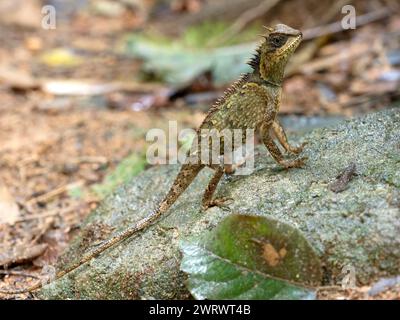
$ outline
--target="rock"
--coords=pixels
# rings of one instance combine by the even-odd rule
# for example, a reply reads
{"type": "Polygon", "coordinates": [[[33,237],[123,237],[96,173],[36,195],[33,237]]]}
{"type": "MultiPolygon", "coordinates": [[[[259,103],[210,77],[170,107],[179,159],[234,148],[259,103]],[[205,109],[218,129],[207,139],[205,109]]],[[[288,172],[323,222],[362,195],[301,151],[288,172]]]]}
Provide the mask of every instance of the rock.
{"type": "MultiPolygon", "coordinates": [[[[67,276],[45,287],[39,294],[40,298],[111,299],[185,299],[191,297],[185,287],[185,276],[179,269],[181,255],[178,248],[180,239],[203,232],[214,227],[224,217],[232,212],[265,215],[269,215],[300,229],[322,259],[326,283],[340,284],[342,268],[355,270],[357,284],[364,285],[382,277],[397,275],[400,269],[400,111],[395,108],[350,121],[344,121],[334,127],[314,130],[299,139],[309,141],[304,154],[309,157],[306,167],[302,169],[283,170],[276,165],[261,145],[257,150],[255,171],[252,175],[225,177],[218,188],[217,195],[235,199],[229,206],[229,211],[214,207],[205,212],[200,211],[201,195],[211,175],[211,170],[204,170],[172,208],[169,215],[144,232],[108,250],[98,257],[67,276]],[[328,186],[353,162],[356,171],[342,192],[334,193],[328,186]]],[[[86,249],[149,214],[168,189],[178,170],[178,166],[160,166],[151,168],[120,188],[89,216],[83,227],[83,231],[64,255],[59,267],[79,258],[86,249]]]]}

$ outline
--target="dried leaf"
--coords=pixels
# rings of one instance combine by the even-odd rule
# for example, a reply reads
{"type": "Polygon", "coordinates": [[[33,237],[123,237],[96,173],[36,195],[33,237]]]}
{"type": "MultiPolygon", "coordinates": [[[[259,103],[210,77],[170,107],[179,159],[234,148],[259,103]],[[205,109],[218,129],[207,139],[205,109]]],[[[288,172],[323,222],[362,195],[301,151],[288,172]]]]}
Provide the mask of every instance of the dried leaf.
{"type": "Polygon", "coordinates": [[[11,225],[15,223],[18,219],[20,215],[18,204],[15,201],[9,191],[7,187],[1,184],[0,185],[0,224],[9,224],[11,225]]]}
{"type": "Polygon", "coordinates": [[[25,262],[30,261],[44,253],[48,246],[47,244],[38,244],[32,246],[22,245],[18,245],[11,248],[0,253],[0,266],[16,264],[24,263],[25,262]]]}
{"type": "Polygon", "coordinates": [[[20,90],[30,90],[39,88],[40,82],[32,77],[32,75],[25,71],[14,68],[8,67],[0,67],[0,83],[4,83],[7,86],[13,89],[20,90]]]}
{"type": "Polygon", "coordinates": [[[336,193],[344,191],[347,187],[348,184],[356,173],[356,165],[352,162],[344,171],[337,176],[335,181],[334,181],[329,185],[329,189],[334,192],[336,193]]]}

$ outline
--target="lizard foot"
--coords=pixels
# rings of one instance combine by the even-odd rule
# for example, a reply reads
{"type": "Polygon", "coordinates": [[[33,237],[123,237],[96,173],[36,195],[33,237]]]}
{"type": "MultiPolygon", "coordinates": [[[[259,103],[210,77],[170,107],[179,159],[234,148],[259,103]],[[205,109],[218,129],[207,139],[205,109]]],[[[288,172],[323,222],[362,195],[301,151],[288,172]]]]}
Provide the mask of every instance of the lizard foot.
{"type": "Polygon", "coordinates": [[[211,207],[217,206],[218,207],[223,208],[227,208],[227,204],[226,203],[230,201],[233,201],[233,199],[228,197],[222,197],[224,198],[220,198],[214,199],[212,200],[207,203],[203,203],[202,208],[205,211],[211,207]]]}
{"type": "Polygon", "coordinates": [[[304,157],[289,161],[284,161],[280,164],[283,166],[287,169],[292,168],[300,168],[304,166],[305,165],[305,161],[309,158],[305,157],[304,157]]]}
{"type": "Polygon", "coordinates": [[[224,167],[224,173],[228,175],[231,175],[235,173],[237,166],[231,165],[228,166],[228,165],[224,167]]]}
{"type": "Polygon", "coordinates": [[[304,148],[308,143],[309,142],[305,142],[300,145],[301,146],[295,147],[291,147],[289,151],[290,152],[294,154],[298,154],[302,152],[304,148]]]}

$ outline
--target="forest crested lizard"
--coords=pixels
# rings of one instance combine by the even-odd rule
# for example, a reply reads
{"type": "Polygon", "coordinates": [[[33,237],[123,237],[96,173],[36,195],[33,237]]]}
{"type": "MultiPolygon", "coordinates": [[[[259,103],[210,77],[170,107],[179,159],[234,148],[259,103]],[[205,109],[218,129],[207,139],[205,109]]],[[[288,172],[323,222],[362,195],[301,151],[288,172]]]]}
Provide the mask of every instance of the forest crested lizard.
{"type": "MultiPolygon", "coordinates": [[[[226,129],[253,129],[259,131],[263,142],[277,163],[286,168],[303,166],[305,158],[300,158],[293,160],[284,160],[282,153],[275,143],[271,135],[272,130],[285,151],[297,154],[302,151],[304,144],[298,147],[294,147],[289,144],[283,129],[276,118],[281,102],[282,84],[285,66],[295,50],[301,42],[302,36],[301,32],[283,24],[279,24],[272,28],[266,28],[267,31],[254,56],[249,62],[253,72],[245,74],[226,91],[223,97],[218,100],[211,108],[198,130],[207,129],[215,129],[219,131],[226,129]]],[[[130,237],[139,231],[144,229],[152,224],[170,208],[191,183],[201,170],[206,167],[211,167],[215,172],[204,193],[202,201],[203,209],[211,206],[220,204],[222,199],[212,201],[212,196],[226,168],[222,164],[217,165],[209,163],[184,163],[166,196],[160,203],[155,211],[132,226],[102,243],[79,260],[56,274],[56,280],[74,270],[112,246],[130,237]]],[[[44,285],[40,283],[26,289],[11,291],[0,290],[0,293],[11,294],[30,292],[40,288],[44,285]]],[[[199,149],[189,151],[188,159],[192,156],[199,157],[199,149]]],[[[223,154],[223,147],[219,152],[223,154]]]]}

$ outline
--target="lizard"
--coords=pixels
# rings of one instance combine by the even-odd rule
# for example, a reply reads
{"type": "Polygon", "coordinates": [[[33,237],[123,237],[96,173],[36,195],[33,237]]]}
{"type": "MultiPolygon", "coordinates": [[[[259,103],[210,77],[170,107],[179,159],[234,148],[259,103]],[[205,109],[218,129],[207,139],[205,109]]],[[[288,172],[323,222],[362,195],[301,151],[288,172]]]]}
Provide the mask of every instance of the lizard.
{"type": "MultiPolygon", "coordinates": [[[[228,89],[221,98],[214,103],[197,131],[198,133],[203,129],[214,129],[221,131],[225,129],[253,129],[259,132],[263,143],[276,162],[285,168],[302,167],[307,157],[298,158],[293,160],[285,160],[283,155],[273,138],[274,135],[285,150],[293,154],[298,154],[302,151],[305,144],[295,147],[289,144],[285,131],[277,119],[277,115],[281,103],[282,85],[286,64],[302,40],[302,33],[297,30],[283,24],[278,24],[273,27],[265,27],[267,30],[254,55],[249,61],[252,71],[245,74],[228,89]]],[[[56,274],[55,280],[60,278],[81,266],[114,245],[129,238],[135,234],[147,228],[163,216],[192,182],[202,169],[209,167],[215,170],[214,174],[205,190],[202,200],[202,209],[223,203],[226,199],[213,199],[213,195],[222,176],[230,168],[220,164],[189,162],[185,161],[167,194],[152,213],[127,229],[120,232],[100,244],[77,261],[56,274]]],[[[15,294],[31,292],[41,288],[44,285],[40,282],[26,289],[7,291],[0,290],[4,294],[15,294]]],[[[190,148],[186,158],[198,157],[200,152],[199,147],[190,148]]]]}

